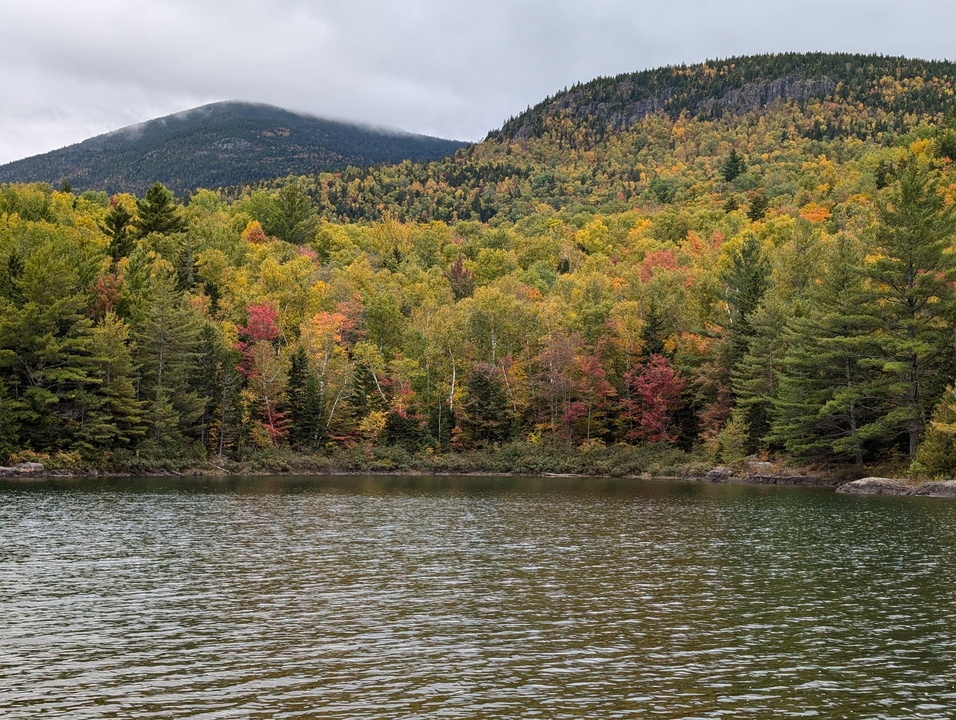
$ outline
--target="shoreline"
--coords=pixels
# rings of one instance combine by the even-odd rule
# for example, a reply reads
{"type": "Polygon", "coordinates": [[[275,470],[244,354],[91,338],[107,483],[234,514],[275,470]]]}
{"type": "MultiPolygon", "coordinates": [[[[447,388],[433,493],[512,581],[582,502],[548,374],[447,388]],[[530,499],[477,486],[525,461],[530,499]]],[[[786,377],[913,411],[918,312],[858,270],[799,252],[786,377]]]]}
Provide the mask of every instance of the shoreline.
{"type": "MultiPolygon", "coordinates": [[[[406,464],[390,467],[384,463],[368,462],[356,467],[328,457],[303,456],[272,464],[222,462],[202,462],[183,465],[181,470],[158,463],[148,463],[138,468],[48,468],[37,462],[26,462],[0,468],[0,479],[27,482],[63,478],[102,478],[147,477],[216,478],[323,475],[328,476],[497,477],[578,478],[611,478],[717,484],[794,487],[826,489],[842,494],[939,497],[956,497],[956,481],[946,480],[919,483],[911,480],[871,476],[850,481],[837,473],[781,470],[766,462],[751,462],[746,469],[718,466],[705,471],[700,467],[658,467],[637,472],[601,472],[553,471],[542,468],[519,467],[509,470],[494,469],[491,461],[484,466],[473,457],[449,467],[410,467],[406,464]]],[[[420,465],[429,465],[427,458],[420,465]]]]}

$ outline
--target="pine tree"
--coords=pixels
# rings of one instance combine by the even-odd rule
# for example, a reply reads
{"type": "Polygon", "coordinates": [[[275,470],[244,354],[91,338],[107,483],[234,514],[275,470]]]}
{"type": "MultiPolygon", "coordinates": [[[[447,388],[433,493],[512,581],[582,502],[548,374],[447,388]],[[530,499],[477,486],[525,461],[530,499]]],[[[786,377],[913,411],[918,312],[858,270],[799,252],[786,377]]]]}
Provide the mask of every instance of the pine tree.
{"type": "Polygon", "coordinates": [[[773,400],[771,440],[799,459],[835,461],[848,460],[860,465],[863,461],[868,438],[864,430],[880,413],[880,404],[869,389],[874,373],[871,362],[877,347],[872,338],[877,322],[871,311],[873,298],[865,283],[862,271],[863,247],[847,235],[838,235],[823,262],[824,271],[807,304],[809,309],[805,316],[791,318],[783,334],[786,351],[779,374],[779,389],[773,400]]]}
{"type": "Polygon", "coordinates": [[[898,179],[877,202],[878,219],[875,252],[866,272],[873,285],[876,301],[875,313],[883,320],[875,338],[882,352],[882,390],[891,407],[873,430],[888,434],[905,433],[909,457],[914,459],[931,411],[943,391],[953,363],[952,325],[956,308],[956,258],[951,249],[956,233],[956,207],[946,202],[942,194],[939,175],[913,155],[904,165],[898,179]]]}
{"type": "Polygon", "coordinates": [[[15,273],[9,293],[16,301],[0,298],[0,364],[10,397],[7,406],[17,425],[21,441],[35,449],[57,449],[71,447],[82,427],[86,394],[95,382],[90,375],[91,332],[92,322],[87,313],[89,297],[82,289],[86,273],[80,246],[69,241],[50,241],[40,246],[22,260],[22,268],[15,273]]]}
{"type": "Polygon", "coordinates": [[[194,384],[199,357],[199,337],[202,325],[200,317],[186,302],[181,292],[176,289],[176,274],[170,267],[159,267],[152,275],[148,289],[147,302],[135,317],[134,328],[140,364],[139,399],[147,401],[147,417],[150,421],[149,437],[158,448],[166,444],[181,444],[187,435],[199,430],[197,423],[202,416],[206,400],[198,394],[194,384]]]}
{"type": "Polygon", "coordinates": [[[312,200],[300,185],[294,182],[286,185],[274,196],[265,217],[261,218],[264,230],[267,234],[296,245],[303,245],[314,239],[318,225],[318,220],[312,200]]]}
{"type": "Polygon", "coordinates": [[[92,329],[91,362],[90,374],[96,384],[95,391],[91,393],[93,402],[87,412],[87,419],[82,435],[92,448],[110,448],[120,445],[128,445],[144,433],[143,402],[136,400],[136,389],[134,384],[135,370],[130,347],[130,332],[126,323],[111,312],[107,312],[103,319],[92,329]]]}

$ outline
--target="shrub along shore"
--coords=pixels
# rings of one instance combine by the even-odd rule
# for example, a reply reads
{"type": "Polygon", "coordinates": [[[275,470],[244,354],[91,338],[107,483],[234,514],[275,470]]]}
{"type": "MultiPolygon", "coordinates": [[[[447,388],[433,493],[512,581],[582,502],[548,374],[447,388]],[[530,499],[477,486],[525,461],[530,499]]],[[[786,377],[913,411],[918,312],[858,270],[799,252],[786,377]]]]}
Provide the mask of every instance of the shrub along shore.
{"type": "Polygon", "coordinates": [[[567,445],[533,444],[516,442],[475,450],[442,453],[412,452],[398,446],[359,446],[338,448],[326,453],[303,453],[284,448],[262,449],[236,460],[223,456],[193,457],[172,456],[164,457],[119,453],[113,455],[110,462],[92,465],[72,453],[19,453],[12,468],[0,469],[0,475],[40,476],[179,475],[188,476],[293,474],[298,475],[355,474],[580,476],[698,480],[722,483],[777,484],[832,487],[857,477],[841,471],[795,468],[754,460],[729,466],[716,467],[699,452],[686,451],[663,444],[642,446],[598,445],[584,449],[567,445]]]}

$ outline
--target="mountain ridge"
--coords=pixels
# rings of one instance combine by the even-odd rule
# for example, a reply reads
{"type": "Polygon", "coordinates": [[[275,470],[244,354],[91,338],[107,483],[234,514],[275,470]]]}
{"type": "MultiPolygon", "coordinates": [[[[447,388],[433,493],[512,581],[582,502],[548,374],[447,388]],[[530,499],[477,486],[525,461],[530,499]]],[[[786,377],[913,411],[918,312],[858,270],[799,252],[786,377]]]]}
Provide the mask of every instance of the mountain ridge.
{"type": "MultiPolygon", "coordinates": [[[[944,60],[924,60],[895,56],[820,52],[764,54],[732,57],[688,65],[678,65],[596,78],[556,93],[506,121],[501,128],[488,134],[488,139],[521,139],[542,134],[541,120],[549,115],[564,113],[578,119],[587,117],[590,128],[604,122],[611,129],[626,129],[651,114],[662,112],[674,120],[684,111],[697,118],[716,118],[727,112],[734,114],[763,109],[779,100],[796,102],[801,108],[811,101],[833,97],[843,101],[860,103],[867,109],[880,105],[890,112],[912,110],[908,97],[887,97],[869,90],[883,78],[901,79],[921,76],[935,78],[956,85],[956,63],[944,60]]],[[[940,102],[943,96],[929,84],[927,102],[940,102]]]]}
{"type": "MultiPolygon", "coordinates": [[[[918,136],[945,141],[947,158],[956,155],[956,63],[861,54],[793,53],[739,57],[598,78],[559,92],[509,120],[482,141],[450,158],[404,168],[350,168],[335,176],[321,176],[310,182],[312,195],[321,212],[339,221],[374,221],[386,213],[403,220],[509,222],[539,213],[544,206],[613,212],[659,200],[667,204],[700,192],[733,147],[748,158],[747,192],[759,190],[763,173],[777,174],[799,156],[847,156],[860,152],[859,144],[888,149],[918,136]]],[[[779,190],[773,183],[764,189],[770,198],[779,190]]]]}
{"type": "Polygon", "coordinates": [[[66,182],[78,190],[130,191],[140,193],[158,180],[180,194],[202,187],[211,188],[255,183],[276,177],[340,169],[350,165],[362,167],[405,160],[426,161],[448,156],[468,143],[316,117],[260,103],[226,101],[193,108],[114,130],[63,148],[0,166],[0,182],[46,182],[56,185],[66,182]]]}

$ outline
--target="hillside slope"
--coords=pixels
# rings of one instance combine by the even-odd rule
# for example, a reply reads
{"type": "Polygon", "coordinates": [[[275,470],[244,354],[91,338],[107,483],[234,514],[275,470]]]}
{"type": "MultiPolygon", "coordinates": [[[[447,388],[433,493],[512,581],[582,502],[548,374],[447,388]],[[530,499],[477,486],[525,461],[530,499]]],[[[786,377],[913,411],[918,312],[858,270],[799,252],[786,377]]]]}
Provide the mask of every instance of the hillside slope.
{"type": "Polygon", "coordinates": [[[276,177],[338,169],[351,165],[362,167],[405,160],[428,161],[451,155],[466,143],[404,133],[390,132],[293,113],[273,106],[224,101],[114,131],[59,150],[0,166],[0,182],[47,182],[58,186],[65,181],[78,190],[130,191],[140,193],[158,180],[179,193],[202,187],[211,188],[252,183],[276,177]]]}
{"type": "Polygon", "coordinates": [[[759,184],[770,197],[780,193],[794,194],[783,177],[810,158],[860,153],[861,147],[894,147],[910,134],[942,123],[953,110],[956,64],[869,55],[823,54],[785,54],[735,58],[596,79],[556,94],[506,122],[482,142],[456,156],[427,164],[363,169],[316,177],[313,195],[322,212],[339,220],[375,220],[385,212],[407,220],[443,220],[514,221],[537,212],[541,204],[559,209],[621,211],[657,199],[684,202],[712,189],[709,184],[731,147],[746,155],[750,172],[738,184],[741,190],[756,190],[759,184]]]}

